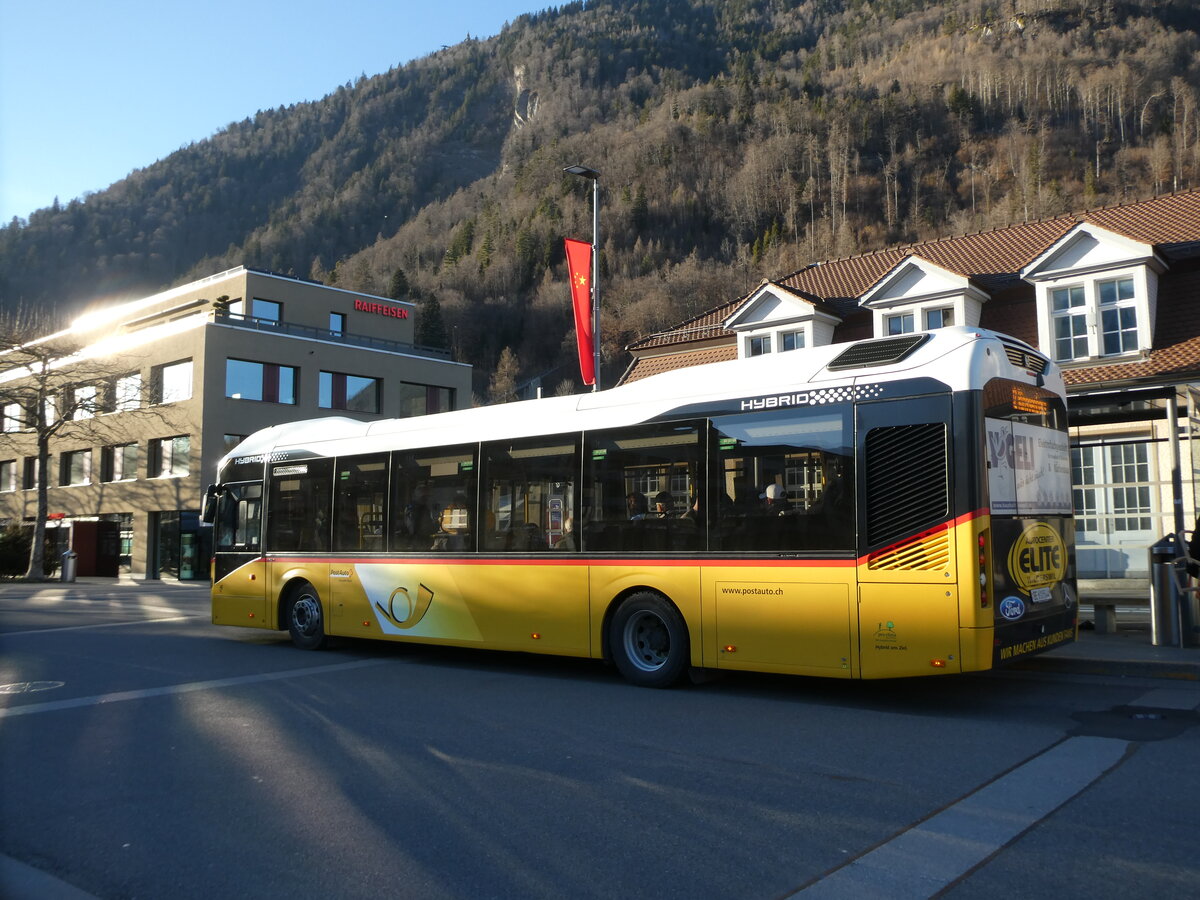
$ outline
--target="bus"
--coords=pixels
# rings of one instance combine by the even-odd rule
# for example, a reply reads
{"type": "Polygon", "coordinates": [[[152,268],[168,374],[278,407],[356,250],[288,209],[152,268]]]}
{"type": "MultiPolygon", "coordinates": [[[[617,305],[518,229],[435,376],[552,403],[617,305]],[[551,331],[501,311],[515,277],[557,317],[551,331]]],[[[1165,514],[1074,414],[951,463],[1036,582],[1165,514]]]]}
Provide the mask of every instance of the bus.
{"type": "Polygon", "coordinates": [[[984,671],[1069,642],[1077,635],[1071,472],[1063,380],[1057,367],[1036,349],[1006,335],[962,326],[720,362],[661,373],[613,389],[408,418],[368,421],[329,417],[266,428],[247,438],[220,462],[217,483],[208,487],[204,518],[214,525],[212,622],[288,632],[298,648],[320,649],[332,635],[596,658],[611,662],[631,683],[659,688],[713,669],[870,679],[984,671]]]}

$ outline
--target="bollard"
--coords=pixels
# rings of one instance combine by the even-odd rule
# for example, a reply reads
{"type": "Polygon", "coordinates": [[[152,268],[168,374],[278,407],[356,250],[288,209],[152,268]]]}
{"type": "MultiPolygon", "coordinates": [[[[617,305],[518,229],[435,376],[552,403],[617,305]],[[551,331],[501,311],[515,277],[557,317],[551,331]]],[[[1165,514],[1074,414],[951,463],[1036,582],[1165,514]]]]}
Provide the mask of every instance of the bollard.
{"type": "Polygon", "coordinates": [[[1174,576],[1174,562],[1177,557],[1174,534],[1154,542],[1149,549],[1150,573],[1150,604],[1152,644],[1156,646],[1182,646],[1181,640],[1179,606],[1179,594],[1174,576]]]}
{"type": "Polygon", "coordinates": [[[62,582],[74,582],[76,579],[77,563],[77,553],[71,549],[62,554],[61,561],[60,578],[62,582]]]}

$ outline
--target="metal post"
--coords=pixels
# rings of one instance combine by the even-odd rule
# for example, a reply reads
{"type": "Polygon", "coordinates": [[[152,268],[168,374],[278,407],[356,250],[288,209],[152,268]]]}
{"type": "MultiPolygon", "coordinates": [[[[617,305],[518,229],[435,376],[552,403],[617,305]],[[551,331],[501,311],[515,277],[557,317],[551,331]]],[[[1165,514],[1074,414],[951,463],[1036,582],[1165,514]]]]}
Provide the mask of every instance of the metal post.
{"type": "Polygon", "coordinates": [[[592,273],[591,284],[592,298],[594,379],[593,390],[599,392],[601,385],[600,299],[600,183],[598,172],[593,179],[593,212],[592,273]]]}
{"type": "Polygon", "coordinates": [[[1176,393],[1172,393],[1167,399],[1168,438],[1172,467],[1173,533],[1178,534],[1185,528],[1184,519],[1184,506],[1182,482],[1182,468],[1181,451],[1178,430],[1178,405],[1176,393]]]}
{"type": "Polygon", "coordinates": [[[1153,646],[1182,646],[1180,624],[1179,596],[1174,577],[1173,564],[1176,557],[1175,537],[1170,534],[1149,547],[1151,636],[1153,646]]]}

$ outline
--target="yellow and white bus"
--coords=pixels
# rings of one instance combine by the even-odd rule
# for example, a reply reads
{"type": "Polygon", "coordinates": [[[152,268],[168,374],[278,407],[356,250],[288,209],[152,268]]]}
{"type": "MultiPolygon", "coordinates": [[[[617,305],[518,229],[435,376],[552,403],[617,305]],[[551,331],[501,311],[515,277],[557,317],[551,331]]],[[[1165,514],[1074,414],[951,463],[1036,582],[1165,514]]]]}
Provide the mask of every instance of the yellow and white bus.
{"type": "Polygon", "coordinates": [[[289,631],[296,646],[315,650],[335,635],[609,659],[634,684],[664,687],[693,670],[726,669],[851,678],[876,678],[980,671],[1074,640],[1077,624],[1069,450],[1062,377],[1053,363],[1030,346],[998,333],[952,326],[934,331],[755,357],[668,372],[607,391],[371,423],[330,417],[269,428],[252,435],[222,461],[204,513],[214,526],[212,622],[289,631]]]}

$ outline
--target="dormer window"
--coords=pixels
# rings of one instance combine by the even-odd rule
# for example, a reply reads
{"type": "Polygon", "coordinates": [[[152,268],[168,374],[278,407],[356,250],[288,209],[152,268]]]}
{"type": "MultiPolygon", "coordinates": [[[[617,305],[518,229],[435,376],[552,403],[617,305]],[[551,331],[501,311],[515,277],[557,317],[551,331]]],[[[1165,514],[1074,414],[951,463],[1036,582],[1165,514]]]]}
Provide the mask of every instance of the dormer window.
{"type": "Polygon", "coordinates": [[[1135,301],[1134,282],[1132,278],[1119,278],[1098,283],[1099,302],[1101,315],[1101,335],[1104,354],[1115,354],[1136,351],[1138,347],[1137,311],[1135,301]]]}
{"type": "Polygon", "coordinates": [[[770,334],[760,336],[752,336],[747,339],[747,356],[753,357],[768,354],[772,352],[772,343],[770,334]]]}
{"type": "Polygon", "coordinates": [[[723,324],[728,329],[738,334],[739,356],[744,358],[832,344],[834,328],[841,320],[823,301],[799,294],[777,283],[764,281],[723,324]]]}
{"type": "Polygon", "coordinates": [[[1153,332],[1158,276],[1166,267],[1151,247],[1086,223],[1075,228],[1022,271],[1022,277],[1036,284],[1039,345],[1059,362],[1075,362],[1107,357],[1132,356],[1150,350],[1153,332]]]}
{"type": "Polygon", "coordinates": [[[925,330],[930,330],[950,326],[954,324],[953,308],[949,307],[925,309],[925,330]]]}
{"type": "Polygon", "coordinates": [[[806,346],[805,333],[802,329],[797,331],[786,331],[780,333],[780,343],[779,352],[785,352],[803,348],[806,346]]]}
{"type": "Polygon", "coordinates": [[[983,305],[990,297],[969,276],[950,270],[918,256],[908,256],[903,259],[861,296],[859,304],[873,312],[874,334],[878,337],[893,336],[963,324],[970,326],[978,323],[983,305]]]}
{"type": "Polygon", "coordinates": [[[1050,291],[1054,326],[1054,357],[1059,360],[1069,360],[1088,356],[1086,318],[1086,308],[1083,285],[1073,285],[1067,287],[1055,288],[1050,291]]]}

